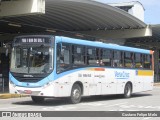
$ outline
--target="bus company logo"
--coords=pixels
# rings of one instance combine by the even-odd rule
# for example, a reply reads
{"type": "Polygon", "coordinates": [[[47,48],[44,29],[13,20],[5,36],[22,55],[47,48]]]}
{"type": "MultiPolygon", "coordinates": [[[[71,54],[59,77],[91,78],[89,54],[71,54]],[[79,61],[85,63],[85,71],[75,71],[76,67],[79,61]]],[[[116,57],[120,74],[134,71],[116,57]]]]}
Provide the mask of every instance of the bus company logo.
{"type": "Polygon", "coordinates": [[[115,71],[115,78],[118,79],[128,79],[130,77],[130,73],[123,71],[121,72],[115,71]]]}
{"type": "Polygon", "coordinates": [[[25,77],[35,77],[32,75],[22,75],[25,77]]]}

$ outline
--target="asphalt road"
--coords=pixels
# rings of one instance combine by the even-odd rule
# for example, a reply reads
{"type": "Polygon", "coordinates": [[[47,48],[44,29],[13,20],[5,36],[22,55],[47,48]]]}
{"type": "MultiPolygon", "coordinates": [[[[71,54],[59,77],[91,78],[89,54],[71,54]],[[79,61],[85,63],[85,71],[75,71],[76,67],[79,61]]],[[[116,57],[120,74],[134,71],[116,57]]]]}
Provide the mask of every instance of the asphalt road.
{"type": "MultiPolygon", "coordinates": [[[[70,104],[64,99],[46,99],[44,103],[39,104],[35,104],[31,99],[30,97],[17,98],[7,99],[1,99],[0,102],[0,111],[122,111],[120,112],[127,111],[160,111],[160,87],[154,87],[153,91],[144,92],[142,93],[138,93],[134,94],[131,98],[127,99],[122,98],[124,97],[112,95],[102,96],[91,97],[83,98],[81,103],[77,104],[70,104]]],[[[154,117],[145,117],[131,118],[133,117],[127,118],[122,118],[124,117],[116,118],[111,117],[108,119],[119,120],[131,120],[156,120],[160,119],[160,118],[154,117]]],[[[75,118],[71,117],[73,118],[67,118],[70,120],[80,120],[83,118],[75,118]]],[[[95,119],[100,120],[107,119],[106,118],[99,118],[92,118],[92,120],[95,119]]],[[[56,120],[62,120],[63,118],[58,117],[56,120]]],[[[86,119],[91,119],[90,117],[86,119]]]]}

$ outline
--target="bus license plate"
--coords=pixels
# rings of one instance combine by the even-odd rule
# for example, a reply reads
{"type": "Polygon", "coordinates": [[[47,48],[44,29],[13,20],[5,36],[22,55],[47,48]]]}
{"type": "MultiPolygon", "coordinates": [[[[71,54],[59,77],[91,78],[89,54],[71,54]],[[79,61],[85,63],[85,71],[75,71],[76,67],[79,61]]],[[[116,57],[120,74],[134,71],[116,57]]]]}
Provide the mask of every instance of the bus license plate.
{"type": "Polygon", "coordinates": [[[27,94],[32,94],[32,91],[30,90],[24,90],[24,93],[27,94]]]}

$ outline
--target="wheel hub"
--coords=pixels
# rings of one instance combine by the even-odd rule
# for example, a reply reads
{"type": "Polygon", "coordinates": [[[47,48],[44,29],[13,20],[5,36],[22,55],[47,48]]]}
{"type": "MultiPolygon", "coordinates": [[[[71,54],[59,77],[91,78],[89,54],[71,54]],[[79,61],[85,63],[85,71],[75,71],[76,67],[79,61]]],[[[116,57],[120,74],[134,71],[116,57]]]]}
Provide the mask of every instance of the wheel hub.
{"type": "Polygon", "coordinates": [[[73,92],[73,96],[76,100],[77,99],[80,97],[80,91],[77,89],[76,88],[73,92]]]}

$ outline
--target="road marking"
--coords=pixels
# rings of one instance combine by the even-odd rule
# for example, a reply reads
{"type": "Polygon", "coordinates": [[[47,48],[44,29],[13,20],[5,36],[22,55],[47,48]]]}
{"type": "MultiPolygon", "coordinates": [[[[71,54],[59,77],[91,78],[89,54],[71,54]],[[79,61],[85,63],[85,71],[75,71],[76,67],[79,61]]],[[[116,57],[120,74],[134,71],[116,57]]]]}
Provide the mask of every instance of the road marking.
{"type": "Polygon", "coordinates": [[[115,110],[117,109],[114,109],[110,110],[107,111],[111,111],[126,111],[121,109],[115,110]]]}
{"type": "Polygon", "coordinates": [[[99,103],[81,103],[77,105],[79,105],[82,106],[80,105],[87,106],[87,105],[90,106],[96,106],[94,107],[99,106],[103,106],[107,104],[99,103]]]}
{"type": "Polygon", "coordinates": [[[3,108],[0,108],[0,110],[5,110],[10,109],[21,108],[25,106],[19,106],[17,107],[9,107],[5,108],[7,107],[3,108]]]}
{"type": "Polygon", "coordinates": [[[112,109],[107,111],[138,111],[140,110],[132,109],[130,110],[126,109],[128,110],[120,109],[112,109]]]}
{"type": "Polygon", "coordinates": [[[147,117],[145,118],[141,119],[144,120],[145,120],[153,118],[154,117],[147,117]]]}
{"type": "Polygon", "coordinates": [[[124,108],[136,108],[143,109],[141,108],[146,109],[160,109],[160,106],[150,106],[136,105],[122,105],[119,107],[124,108]]]}
{"type": "Polygon", "coordinates": [[[109,107],[121,105],[128,103],[126,102],[122,103],[116,104],[105,106],[103,107],[109,107]]]}
{"type": "Polygon", "coordinates": [[[41,108],[44,110],[50,110],[61,111],[65,111],[77,108],[75,107],[69,107],[59,106],[57,107],[51,107],[41,108]]]}
{"type": "Polygon", "coordinates": [[[156,89],[160,89],[160,87],[156,86],[155,87],[156,89]]]}

